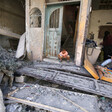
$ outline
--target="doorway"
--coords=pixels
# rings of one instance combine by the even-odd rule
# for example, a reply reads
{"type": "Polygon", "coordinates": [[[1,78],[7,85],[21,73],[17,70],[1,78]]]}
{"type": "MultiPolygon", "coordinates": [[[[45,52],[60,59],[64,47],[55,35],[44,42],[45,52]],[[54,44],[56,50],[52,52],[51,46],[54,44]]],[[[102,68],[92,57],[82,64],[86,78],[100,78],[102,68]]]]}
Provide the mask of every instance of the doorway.
{"type": "Polygon", "coordinates": [[[79,15],[79,11],[80,5],[78,5],[80,4],[76,5],[72,4],[74,5],[66,5],[64,6],[63,15],[63,21],[62,28],[61,43],[61,50],[64,49],[69,52],[67,53],[69,54],[72,61],[74,60],[75,51],[75,47],[77,34],[78,25],[79,15]]]}
{"type": "Polygon", "coordinates": [[[75,51],[75,47],[77,34],[78,24],[79,16],[79,12],[80,4],[78,3],[76,4],[69,4],[57,5],[53,5],[47,6],[46,10],[45,23],[45,53],[45,57],[50,58],[56,59],[59,57],[57,57],[60,51],[63,49],[67,50],[71,58],[71,60],[74,60],[75,51]]]}

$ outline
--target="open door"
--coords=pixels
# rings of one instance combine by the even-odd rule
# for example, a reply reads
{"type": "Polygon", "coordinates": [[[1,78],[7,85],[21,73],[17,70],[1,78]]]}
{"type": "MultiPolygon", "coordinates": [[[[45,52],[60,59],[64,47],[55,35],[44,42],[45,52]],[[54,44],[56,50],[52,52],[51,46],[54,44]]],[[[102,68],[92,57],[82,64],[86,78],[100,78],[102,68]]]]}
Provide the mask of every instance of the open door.
{"type": "Polygon", "coordinates": [[[45,25],[46,30],[45,37],[46,43],[45,48],[46,46],[45,50],[46,48],[45,53],[46,57],[51,58],[57,58],[57,56],[60,51],[61,35],[62,31],[62,27],[63,11],[63,6],[55,5],[53,6],[47,6],[46,11],[46,27],[45,25]]]}

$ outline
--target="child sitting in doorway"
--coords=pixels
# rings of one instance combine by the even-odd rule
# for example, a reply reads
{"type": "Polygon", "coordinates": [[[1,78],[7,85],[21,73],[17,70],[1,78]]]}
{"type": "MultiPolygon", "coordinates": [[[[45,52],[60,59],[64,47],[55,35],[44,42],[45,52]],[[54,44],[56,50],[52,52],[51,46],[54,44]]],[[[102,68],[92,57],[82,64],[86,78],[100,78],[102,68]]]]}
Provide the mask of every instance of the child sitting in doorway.
{"type": "Polygon", "coordinates": [[[61,62],[63,58],[64,59],[67,59],[67,61],[70,61],[70,56],[69,56],[67,51],[64,49],[59,53],[58,57],[60,60],[61,62]]]}

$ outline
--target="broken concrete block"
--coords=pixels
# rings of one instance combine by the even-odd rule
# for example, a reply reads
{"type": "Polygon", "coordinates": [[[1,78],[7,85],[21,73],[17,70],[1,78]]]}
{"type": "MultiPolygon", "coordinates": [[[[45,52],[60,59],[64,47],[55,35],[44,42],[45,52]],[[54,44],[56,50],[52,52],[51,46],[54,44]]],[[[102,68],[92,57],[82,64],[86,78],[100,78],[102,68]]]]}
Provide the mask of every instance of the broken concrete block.
{"type": "Polygon", "coordinates": [[[15,77],[15,82],[22,83],[25,81],[25,76],[21,76],[19,77],[15,77]]]}
{"type": "Polygon", "coordinates": [[[3,97],[1,89],[0,90],[0,112],[5,112],[5,107],[3,101],[3,97]]]}

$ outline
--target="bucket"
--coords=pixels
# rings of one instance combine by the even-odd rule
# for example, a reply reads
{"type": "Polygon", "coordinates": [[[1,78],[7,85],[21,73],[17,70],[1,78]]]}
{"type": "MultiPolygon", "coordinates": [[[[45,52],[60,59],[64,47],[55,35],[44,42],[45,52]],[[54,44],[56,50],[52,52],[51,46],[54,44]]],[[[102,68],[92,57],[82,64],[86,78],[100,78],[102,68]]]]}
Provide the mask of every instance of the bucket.
{"type": "Polygon", "coordinates": [[[15,77],[15,82],[22,83],[24,83],[25,79],[25,76],[21,76],[19,77],[15,77]]]}

